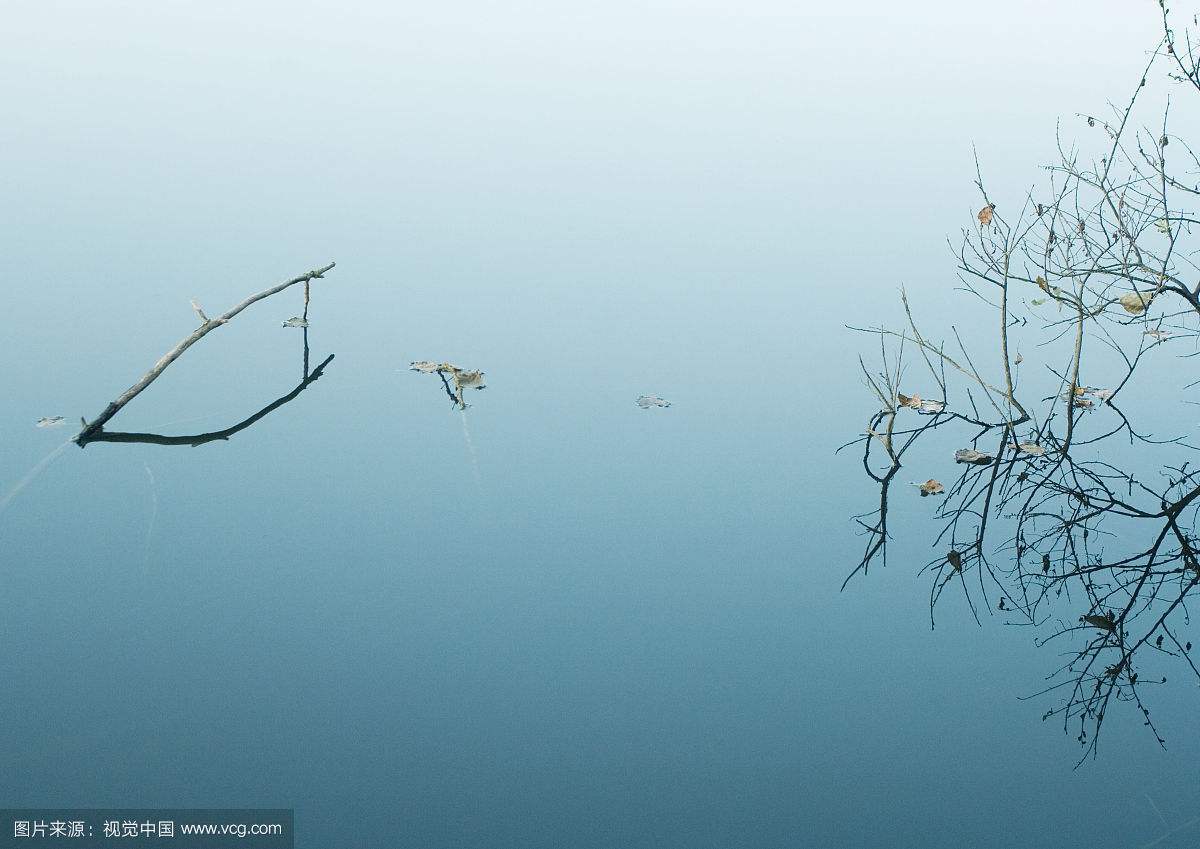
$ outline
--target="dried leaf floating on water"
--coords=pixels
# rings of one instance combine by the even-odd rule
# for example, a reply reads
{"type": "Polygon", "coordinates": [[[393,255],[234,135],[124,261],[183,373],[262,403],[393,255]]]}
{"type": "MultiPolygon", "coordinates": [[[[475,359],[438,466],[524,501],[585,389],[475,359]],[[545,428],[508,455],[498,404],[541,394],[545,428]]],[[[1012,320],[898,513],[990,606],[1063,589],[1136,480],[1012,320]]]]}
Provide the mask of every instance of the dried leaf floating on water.
{"type": "Polygon", "coordinates": [[[484,372],[477,370],[468,371],[459,369],[453,372],[453,377],[457,388],[462,389],[469,388],[479,390],[486,388],[486,384],[483,382],[484,372]]]}
{"type": "Polygon", "coordinates": [[[1116,625],[1115,621],[1108,615],[1089,615],[1081,616],[1081,620],[1097,628],[1110,632],[1115,631],[1116,625]]]}
{"type": "Polygon", "coordinates": [[[641,409],[647,409],[654,407],[666,408],[671,406],[671,402],[656,395],[642,395],[637,398],[636,403],[641,409]]]}
{"type": "Polygon", "coordinates": [[[916,484],[919,490],[921,497],[926,497],[930,495],[939,495],[944,493],[944,487],[938,480],[930,479],[923,483],[916,484]]]}
{"type": "Polygon", "coordinates": [[[933,415],[943,412],[945,408],[945,404],[943,401],[922,399],[919,395],[907,396],[901,393],[897,393],[897,401],[901,406],[911,408],[924,415],[933,415]]]}
{"type": "Polygon", "coordinates": [[[954,458],[957,463],[962,463],[978,465],[988,465],[992,463],[994,459],[993,455],[973,449],[960,449],[955,452],[954,458]]]}
{"type": "Polygon", "coordinates": [[[1137,292],[1135,291],[1124,295],[1119,298],[1119,302],[1126,312],[1133,315],[1142,315],[1150,305],[1154,297],[1154,292],[1137,292]]]}
{"type": "Polygon", "coordinates": [[[981,209],[977,214],[977,218],[982,226],[988,226],[992,221],[995,204],[989,204],[981,209]]]}
{"type": "Polygon", "coordinates": [[[1156,227],[1162,234],[1170,234],[1170,225],[1168,219],[1164,218],[1161,218],[1154,222],[1156,227]]]}
{"type": "Polygon", "coordinates": [[[463,389],[469,389],[481,390],[487,387],[484,381],[484,373],[479,370],[467,370],[447,362],[439,362],[423,360],[410,362],[410,370],[426,374],[437,374],[443,383],[445,389],[455,406],[464,411],[468,406],[463,399],[463,389]]]}
{"type": "Polygon", "coordinates": [[[1072,399],[1073,406],[1082,409],[1093,409],[1096,400],[1104,401],[1113,396],[1115,390],[1111,389],[1104,389],[1087,386],[1077,386],[1074,391],[1074,396],[1072,399]]]}
{"type": "MultiPolygon", "coordinates": [[[[1056,300],[1061,300],[1064,296],[1063,290],[1060,287],[1049,284],[1045,278],[1039,275],[1033,280],[1039,289],[1056,300]]],[[[1050,299],[1044,298],[1037,298],[1030,301],[1031,305],[1038,306],[1046,303],[1050,299]]]]}
{"type": "Polygon", "coordinates": [[[956,550],[951,550],[947,556],[947,561],[954,571],[959,572],[962,570],[962,558],[961,553],[956,550]]]}
{"type": "Polygon", "coordinates": [[[51,417],[42,417],[37,420],[36,426],[40,428],[45,428],[61,426],[65,422],[64,417],[60,416],[55,416],[51,417]]]}
{"type": "Polygon", "coordinates": [[[1034,456],[1041,456],[1045,454],[1045,449],[1037,443],[1029,442],[1022,442],[1017,444],[1017,449],[1022,452],[1034,456]]]}
{"type": "Polygon", "coordinates": [[[309,326],[309,322],[303,318],[298,316],[294,316],[282,323],[282,327],[305,328],[309,326]]]}

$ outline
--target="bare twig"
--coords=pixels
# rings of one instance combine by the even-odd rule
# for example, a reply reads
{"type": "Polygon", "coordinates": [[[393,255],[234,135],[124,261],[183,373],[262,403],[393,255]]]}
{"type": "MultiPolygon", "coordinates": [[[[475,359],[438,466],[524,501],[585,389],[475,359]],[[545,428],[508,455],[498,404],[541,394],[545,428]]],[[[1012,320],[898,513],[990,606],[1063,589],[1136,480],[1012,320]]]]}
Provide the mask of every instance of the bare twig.
{"type": "Polygon", "coordinates": [[[214,329],[227,323],[252,304],[282,291],[298,283],[308,284],[311,280],[321,278],[330,270],[335,267],[335,263],[330,263],[250,296],[216,319],[209,319],[193,300],[193,307],[203,323],[157,361],[153,367],[135,383],[113,401],[90,423],[85,421],[79,434],[73,440],[82,447],[91,441],[96,441],[105,424],[115,416],[120,410],[154,381],[186,350],[214,329]]]}

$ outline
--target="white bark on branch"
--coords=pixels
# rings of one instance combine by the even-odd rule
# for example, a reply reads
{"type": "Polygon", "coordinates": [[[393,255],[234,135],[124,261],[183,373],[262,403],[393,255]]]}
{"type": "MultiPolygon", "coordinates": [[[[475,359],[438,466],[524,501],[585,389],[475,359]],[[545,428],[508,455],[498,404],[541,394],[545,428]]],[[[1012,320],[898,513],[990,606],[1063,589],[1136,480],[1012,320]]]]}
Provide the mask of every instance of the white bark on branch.
{"type": "MultiPolygon", "coordinates": [[[[151,369],[105,408],[102,413],[89,423],[85,421],[81,431],[73,440],[83,447],[110,420],[127,404],[160,376],[167,367],[192,345],[213,330],[227,323],[242,311],[254,303],[284,290],[298,283],[309,284],[311,280],[322,277],[336,265],[332,263],[316,269],[250,296],[228,311],[215,319],[207,319],[195,330],[159,359],[151,369]]],[[[197,309],[198,313],[203,317],[203,312],[197,309]]]]}

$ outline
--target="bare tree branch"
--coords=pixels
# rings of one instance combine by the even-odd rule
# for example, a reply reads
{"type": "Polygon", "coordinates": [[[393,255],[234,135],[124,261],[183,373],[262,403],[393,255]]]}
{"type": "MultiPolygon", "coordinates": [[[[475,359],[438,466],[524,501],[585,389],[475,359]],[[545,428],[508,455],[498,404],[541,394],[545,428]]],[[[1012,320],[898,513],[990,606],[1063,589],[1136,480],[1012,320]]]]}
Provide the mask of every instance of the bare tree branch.
{"type": "Polygon", "coordinates": [[[80,432],[73,440],[82,447],[91,441],[96,441],[105,424],[163,373],[182,353],[214,329],[227,323],[252,304],[282,291],[298,283],[306,284],[306,310],[307,306],[307,287],[311,280],[321,278],[334,267],[336,263],[330,263],[250,296],[222,315],[210,320],[193,300],[192,305],[202,322],[200,326],[159,359],[149,371],[113,401],[91,422],[84,421],[80,432]]]}

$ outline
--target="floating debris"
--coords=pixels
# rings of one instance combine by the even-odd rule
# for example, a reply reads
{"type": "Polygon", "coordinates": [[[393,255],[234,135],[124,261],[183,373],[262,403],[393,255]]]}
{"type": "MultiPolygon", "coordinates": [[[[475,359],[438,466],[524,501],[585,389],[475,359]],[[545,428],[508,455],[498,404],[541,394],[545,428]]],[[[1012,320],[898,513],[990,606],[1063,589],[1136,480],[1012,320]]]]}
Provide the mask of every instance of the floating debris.
{"type": "Polygon", "coordinates": [[[944,486],[938,480],[930,479],[923,483],[914,484],[918,487],[921,497],[926,497],[930,495],[939,495],[944,493],[944,486]]]}
{"type": "Polygon", "coordinates": [[[486,388],[484,381],[484,373],[480,370],[467,370],[446,362],[439,363],[432,361],[414,361],[410,363],[410,370],[426,374],[438,374],[448,395],[456,406],[461,410],[465,410],[468,405],[463,401],[463,389],[470,389],[481,390],[486,388]],[[454,388],[450,389],[452,380],[454,388]],[[450,380],[446,379],[449,374],[450,380]]]}
{"type": "Polygon", "coordinates": [[[955,452],[954,458],[956,463],[962,463],[978,465],[990,465],[994,459],[993,455],[973,449],[960,449],[955,452]]]}
{"type": "Polygon", "coordinates": [[[642,409],[647,409],[654,407],[667,408],[671,406],[671,402],[664,399],[656,395],[642,395],[637,398],[636,405],[642,409]]]}
{"type": "Polygon", "coordinates": [[[1126,312],[1133,315],[1142,315],[1151,304],[1155,296],[1155,292],[1139,292],[1135,291],[1124,295],[1119,298],[1119,302],[1126,312]]]}
{"type": "Polygon", "coordinates": [[[1045,453],[1045,449],[1037,443],[1027,442],[1022,442],[1017,444],[1017,449],[1022,452],[1034,456],[1043,456],[1045,453]]]}
{"type": "Polygon", "coordinates": [[[282,323],[282,327],[305,328],[309,327],[309,322],[303,318],[295,315],[294,317],[290,318],[282,323]]]}
{"type": "Polygon", "coordinates": [[[1114,632],[1116,628],[1116,622],[1111,616],[1107,615],[1084,615],[1079,620],[1105,631],[1114,632]]]}
{"type": "Polygon", "coordinates": [[[897,399],[901,406],[910,408],[916,410],[919,414],[928,415],[935,415],[945,411],[945,402],[936,400],[926,400],[915,394],[910,397],[898,392],[897,399]]]}
{"type": "Polygon", "coordinates": [[[485,389],[486,385],[483,381],[484,375],[482,371],[476,370],[469,371],[463,370],[453,371],[454,381],[459,390],[469,388],[479,390],[485,389]]]}
{"type": "Polygon", "coordinates": [[[1077,386],[1074,391],[1074,395],[1072,399],[1073,406],[1083,409],[1092,409],[1095,405],[1095,400],[1106,401],[1116,392],[1112,389],[1106,389],[1087,386],[1077,386]]]}
{"type": "Polygon", "coordinates": [[[36,427],[43,428],[57,427],[62,425],[66,422],[63,416],[54,416],[52,417],[42,417],[37,420],[36,427]]]}

